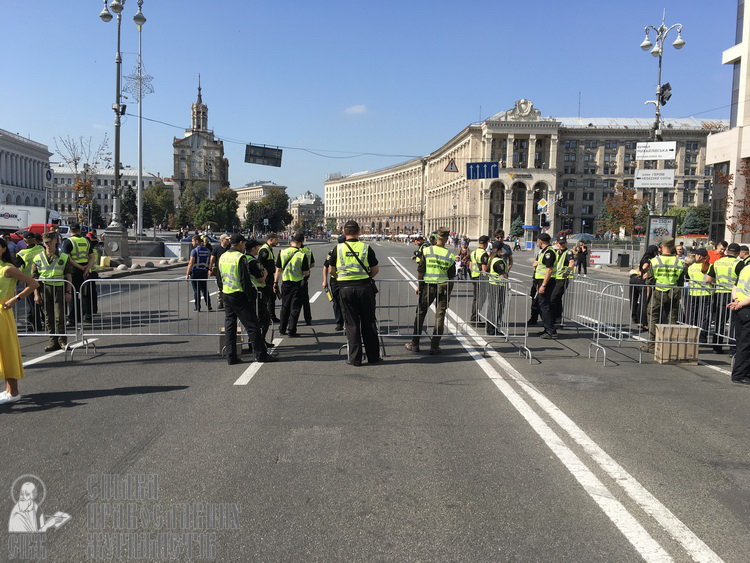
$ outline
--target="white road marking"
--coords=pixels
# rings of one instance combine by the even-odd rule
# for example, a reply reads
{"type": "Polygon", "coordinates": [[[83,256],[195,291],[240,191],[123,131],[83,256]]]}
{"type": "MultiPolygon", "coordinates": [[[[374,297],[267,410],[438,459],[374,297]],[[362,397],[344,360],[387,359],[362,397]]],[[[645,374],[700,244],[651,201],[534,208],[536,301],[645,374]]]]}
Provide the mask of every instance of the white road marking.
{"type": "MultiPolygon", "coordinates": [[[[27,367],[41,362],[56,356],[64,353],[66,350],[59,350],[57,351],[51,352],[44,355],[27,361],[23,363],[23,367],[27,367]]],[[[84,343],[80,342],[70,346],[71,349],[76,349],[84,346],[84,343]]],[[[88,339],[88,343],[92,343],[99,339],[94,338],[92,339],[88,339]]]]}
{"type": "Polygon", "coordinates": [[[729,370],[723,369],[717,366],[706,363],[702,361],[699,361],[698,363],[713,370],[723,374],[731,376],[731,371],[729,370]]]}
{"type": "Polygon", "coordinates": [[[317,291],[310,299],[310,303],[314,303],[317,299],[322,293],[322,291],[317,291]]]}
{"type": "MultiPolygon", "coordinates": [[[[234,383],[234,385],[247,385],[254,376],[264,364],[261,362],[256,362],[254,361],[243,373],[234,383]]],[[[275,348],[279,346],[283,339],[281,338],[275,338],[273,341],[275,348]]]]}
{"type": "MultiPolygon", "coordinates": [[[[504,358],[489,347],[490,356],[510,379],[515,380],[519,387],[545,411],[590,457],[601,468],[649,515],[653,517],[688,553],[696,561],[723,561],[665,506],[601,448],[566,415],[544,395],[540,392],[504,358]]],[[[505,380],[504,376],[495,370],[471,345],[465,338],[459,338],[461,344],[517,410],[521,414],[623,534],[647,561],[672,561],[671,557],[664,550],[582,462],[538,416],[505,380]]],[[[391,261],[406,279],[413,279],[397,259],[391,261]]],[[[470,327],[467,331],[481,347],[487,343],[470,327]]],[[[456,323],[464,324],[463,320],[450,309],[446,312],[456,323]]]]}

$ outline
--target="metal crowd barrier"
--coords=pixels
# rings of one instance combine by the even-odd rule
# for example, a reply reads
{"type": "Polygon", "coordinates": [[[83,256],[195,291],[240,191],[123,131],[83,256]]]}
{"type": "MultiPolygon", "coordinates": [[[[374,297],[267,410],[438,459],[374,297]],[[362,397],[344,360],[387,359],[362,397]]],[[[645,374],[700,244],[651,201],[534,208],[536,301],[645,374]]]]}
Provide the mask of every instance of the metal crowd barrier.
{"type": "Polygon", "coordinates": [[[571,281],[564,298],[564,319],[592,332],[589,354],[597,362],[600,352],[605,366],[607,357],[606,342],[614,342],[617,346],[638,343],[639,362],[643,362],[643,354],[658,351],[660,357],[668,359],[670,355],[686,354],[697,357],[700,347],[713,347],[718,352],[728,346],[730,352],[735,346],[735,315],[726,307],[731,299],[731,293],[717,293],[715,286],[699,283],[689,285],[656,285],[627,284],[577,278],[571,281]],[[663,327],[661,338],[657,333],[656,325],[677,325],[670,329],[663,327]]]}
{"type": "Polygon", "coordinates": [[[388,279],[377,280],[376,311],[378,322],[378,331],[381,341],[385,338],[401,338],[414,340],[428,338],[421,344],[429,344],[429,340],[435,336],[442,338],[471,338],[480,337],[485,340],[484,348],[495,342],[505,342],[514,346],[531,361],[531,353],[527,345],[528,333],[527,319],[528,315],[529,297],[518,280],[506,280],[500,285],[491,285],[486,278],[479,280],[456,280],[442,284],[418,284],[416,280],[388,279]],[[441,309],[446,309],[441,323],[439,313],[441,309]],[[416,291],[417,287],[422,288],[419,295],[416,291]]]}

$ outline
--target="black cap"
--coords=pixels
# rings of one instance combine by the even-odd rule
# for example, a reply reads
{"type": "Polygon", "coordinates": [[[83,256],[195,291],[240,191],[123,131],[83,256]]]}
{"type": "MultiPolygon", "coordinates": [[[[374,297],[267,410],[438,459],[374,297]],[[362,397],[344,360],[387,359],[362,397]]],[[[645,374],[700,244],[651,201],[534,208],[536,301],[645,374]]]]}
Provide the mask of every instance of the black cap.
{"type": "Polygon", "coordinates": [[[342,234],[338,236],[337,241],[338,243],[342,243],[346,241],[346,236],[342,234]]]}
{"type": "Polygon", "coordinates": [[[560,244],[567,244],[567,240],[566,237],[562,236],[556,238],[556,242],[557,242],[560,244]]]}
{"type": "Polygon", "coordinates": [[[538,237],[538,239],[542,241],[542,242],[549,243],[551,242],[551,238],[549,234],[545,233],[541,233],[538,237]]]}
{"type": "Polygon", "coordinates": [[[708,256],[708,253],[706,249],[702,248],[698,248],[691,252],[691,254],[699,256],[704,257],[708,256]]]}
{"type": "Polygon", "coordinates": [[[740,249],[740,245],[737,243],[733,243],[729,244],[726,250],[729,252],[739,253],[740,249]]]}
{"type": "Polygon", "coordinates": [[[420,234],[414,237],[414,240],[424,240],[424,236],[420,234]]]}
{"type": "Polygon", "coordinates": [[[485,235],[483,235],[479,237],[478,241],[480,244],[484,244],[489,242],[489,237],[485,235]]]}
{"type": "Polygon", "coordinates": [[[345,223],[344,228],[347,229],[359,229],[359,225],[355,220],[350,220],[345,223]]]}
{"type": "Polygon", "coordinates": [[[750,248],[746,245],[741,245],[739,249],[740,251],[744,251],[746,252],[750,251],[750,248]]]}
{"type": "Polygon", "coordinates": [[[34,239],[36,238],[36,234],[30,231],[26,231],[23,235],[23,238],[26,239],[34,239]]]}
{"type": "Polygon", "coordinates": [[[492,250],[502,250],[503,248],[503,243],[500,241],[496,241],[498,240],[492,242],[492,250]]]}
{"type": "Polygon", "coordinates": [[[299,243],[303,243],[304,241],[304,234],[302,233],[297,233],[293,236],[292,240],[295,242],[299,243]]]}
{"type": "Polygon", "coordinates": [[[76,223],[70,226],[70,230],[73,231],[77,231],[81,229],[81,228],[80,224],[76,223]]]}
{"type": "Polygon", "coordinates": [[[255,247],[260,245],[261,243],[255,239],[248,239],[246,242],[246,250],[249,250],[255,247]]]}
{"type": "Polygon", "coordinates": [[[239,244],[239,243],[248,240],[240,233],[235,233],[230,236],[230,244],[233,245],[239,244]]]}

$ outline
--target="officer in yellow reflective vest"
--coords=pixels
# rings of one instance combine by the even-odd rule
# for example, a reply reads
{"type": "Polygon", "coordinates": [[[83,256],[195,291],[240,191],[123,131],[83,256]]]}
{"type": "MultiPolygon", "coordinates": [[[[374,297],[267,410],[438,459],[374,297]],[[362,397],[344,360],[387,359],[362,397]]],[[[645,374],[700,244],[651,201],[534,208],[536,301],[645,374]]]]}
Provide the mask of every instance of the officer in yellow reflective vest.
{"type": "Polygon", "coordinates": [[[557,259],[553,276],[555,280],[555,285],[550,297],[552,311],[556,324],[562,323],[563,307],[563,297],[568,284],[569,279],[573,276],[575,265],[575,259],[572,251],[567,246],[567,241],[565,237],[558,237],[555,241],[555,250],[557,254],[557,259]]]}
{"type": "MultiPolygon", "coordinates": [[[[309,271],[308,274],[303,280],[301,288],[301,292],[303,301],[303,315],[306,325],[310,326],[312,323],[309,289],[309,271]]],[[[308,246],[304,245],[304,238],[303,243],[300,248],[304,252],[308,262],[308,270],[312,270],[315,265],[315,260],[312,251],[308,246]]]]}
{"type": "Polygon", "coordinates": [[[57,245],[57,235],[53,232],[46,232],[43,237],[45,250],[35,256],[32,262],[32,276],[41,282],[34,294],[36,303],[41,305],[44,311],[46,331],[50,335],[49,344],[44,350],[48,352],[59,350],[67,345],[67,340],[65,324],[65,304],[72,302],[73,294],[71,268],[71,262],[67,254],[58,254],[57,245]],[[60,280],[67,280],[68,284],[60,280]]]}
{"type": "MultiPolygon", "coordinates": [[[[336,275],[335,269],[332,265],[335,261],[333,257],[336,255],[338,246],[334,246],[328,253],[322,269],[323,277],[322,286],[332,304],[336,324],[335,331],[344,331],[345,321],[340,296],[340,287],[336,275]]],[[[346,242],[346,236],[342,234],[337,239],[337,245],[346,242]]]]}
{"type": "Polygon", "coordinates": [[[662,240],[659,246],[660,254],[650,260],[649,275],[648,282],[654,285],[648,308],[649,342],[640,349],[645,352],[653,352],[655,348],[656,325],[661,323],[676,324],[678,320],[679,308],[684,280],[684,265],[676,255],[675,242],[673,238],[667,237],[662,240]]]}
{"type": "Polygon", "coordinates": [[[255,297],[251,300],[257,311],[257,316],[260,329],[267,348],[273,348],[274,344],[267,340],[267,334],[270,327],[271,320],[265,300],[264,293],[267,286],[270,282],[271,276],[265,269],[257,257],[259,252],[260,244],[257,240],[251,239],[245,243],[245,248],[248,270],[252,284],[255,290],[255,297]]]}
{"type": "Polygon", "coordinates": [[[267,237],[266,241],[260,248],[258,258],[264,268],[268,273],[268,277],[264,294],[264,301],[267,307],[270,319],[275,323],[279,323],[280,319],[276,316],[275,309],[275,303],[277,299],[277,295],[274,291],[273,279],[275,270],[276,258],[274,250],[278,243],[278,236],[274,233],[270,233],[267,237]]]}
{"type": "Polygon", "coordinates": [[[699,342],[707,344],[711,321],[711,305],[713,293],[713,287],[705,281],[706,276],[710,267],[708,252],[703,248],[695,248],[690,250],[690,255],[686,261],[687,265],[686,276],[688,288],[687,295],[683,308],[685,317],[684,322],[689,325],[700,327],[699,342]]]}
{"type": "MultiPolygon", "coordinates": [[[[81,236],[81,227],[77,224],[73,224],[70,228],[71,236],[63,241],[62,248],[62,253],[69,254],[72,268],[71,273],[74,287],[76,292],[80,292],[82,284],[88,277],[94,258],[89,242],[85,237],[81,236]]],[[[69,307],[68,318],[68,326],[73,326],[75,323],[75,315],[79,316],[79,320],[82,313],[84,322],[91,322],[90,300],[82,297],[81,302],[81,307],[77,308],[73,307],[69,307]]]]}
{"type": "Polygon", "coordinates": [[[274,287],[275,293],[281,292],[282,300],[279,328],[280,335],[289,335],[289,337],[298,337],[297,326],[299,318],[304,302],[302,292],[302,284],[304,279],[309,273],[309,264],[306,254],[301,248],[304,238],[303,233],[296,233],[290,241],[290,246],[279,253],[276,261],[274,287]]]}
{"type": "Polygon", "coordinates": [[[555,274],[558,256],[551,244],[551,236],[546,233],[541,233],[537,239],[537,246],[539,250],[534,266],[532,293],[531,316],[527,324],[536,324],[538,316],[541,316],[544,327],[544,331],[538,335],[543,339],[557,338],[558,336],[555,328],[554,319],[551,303],[551,297],[556,281],[555,274]]]}
{"type": "Polygon", "coordinates": [[[425,243],[425,239],[423,235],[419,234],[413,239],[413,243],[417,248],[411,258],[411,260],[417,261],[417,265],[421,261],[424,249],[427,245],[425,243]]]}
{"type": "Polygon", "coordinates": [[[715,353],[723,353],[722,344],[728,344],[731,353],[734,348],[733,342],[734,338],[735,323],[731,322],[731,313],[727,306],[731,301],[731,292],[738,279],[739,275],[746,264],[738,258],[740,247],[738,243],[731,243],[726,247],[725,255],[712,264],[706,276],[706,282],[715,284],[715,289],[712,307],[713,311],[714,328],[713,341],[715,353]]]}
{"type": "Polygon", "coordinates": [[[743,268],[732,291],[732,300],[728,307],[733,313],[736,327],[736,351],[732,368],[731,378],[732,382],[745,385],[750,385],[750,268],[743,268]]]}
{"type": "Polygon", "coordinates": [[[450,235],[449,229],[439,228],[436,234],[436,243],[424,251],[423,259],[418,268],[419,285],[417,290],[418,298],[412,341],[405,345],[406,349],[415,352],[420,352],[420,337],[424,328],[424,320],[431,305],[434,301],[436,305],[435,325],[431,341],[430,354],[435,355],[441,352],[439,345],[444,329],[444,321],[450,295],[450,280],[454,279],[456,274],[455,257],[445,246],[450,235]]]}
{"type": "Polygon", "coordinates": [[[488,305],[486,333],[489,335],[503,334],[503,318],[507,292],[508,265],[504,247],[502,241],[494,241],[492,245],[492,251],[488,254],[489,262],[485,269],[487,273],[489,289],[487,301],[488,305]]]}
{"type": "Polygon", "coordinates": [[[486,273],[489,261],[489,254],[487,250],[489,240],[488,236],[484,235],[479,237],[478,242],[478,248],[470,253],[469,264],[470,272],[472,283],[473,297],[471,311],[470,322],[477,322],[479,313],[484,305],[483,293],[484,285],[482,281],[482,275],[486,273]]]}
{"type": "MultiPolygon", "coordinates": [[[[44,246],[37,244],[37,235],[31,232],[27,232],[24,236],[24,240],[28,246],[16,253],[15,264],[25,275],[31,276],[33,258],[44,251],[44,246]]],[[[44,314],[40,306],[34,302],[34,296],[33,293],[27,297],[27,321],[35,333],[44,330],[44,314]]]]}
{"type": "Polygon", "coordinates": [[[345,240],[337,245],[330,259],[330,270],[335,275],[339,287],[341,306],[343,311],[348,347],[347,364],[360,367],[363,359],[363,346],[369,364],[381,362],[376,317],[376,294],[373,279],[379,271],[377,257],[369,245],[359,240],[360,228],[357,222],[350,220],[345,224],[343,229],[345,240]]]}
{"type": "Polygon", "coordinates": [[[259,270],[255,270],[257,276],[252,274],[248,266],[246,257],[244,253],[246,238],[240,234],[233,234],[230,238],[230,246],[221,256],[219,260],[219,270],[222,280],[222,290],[225,307],[225,337],[228,365],[244,363],[237,354],[236,341],[237,319],[241,322],[252,346],[256,361],[261,362],[272,362],[277,360],[269,354],[260,329],[255,307],[256,290],[253,286],[251,276],[258,281],[266,281],[259,270]]]}

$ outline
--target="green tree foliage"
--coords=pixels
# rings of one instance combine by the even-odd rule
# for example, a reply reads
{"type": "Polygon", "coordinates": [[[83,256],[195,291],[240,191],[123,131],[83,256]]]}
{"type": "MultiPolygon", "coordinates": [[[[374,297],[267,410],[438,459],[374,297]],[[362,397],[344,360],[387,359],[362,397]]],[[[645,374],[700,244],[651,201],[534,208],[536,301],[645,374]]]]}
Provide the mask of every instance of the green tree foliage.
{"type": "Polygon", "coordinates": [[[166,223],[169,214],[174,213],[173,194],[160,180],[153,184],[144,188],[142,193],[144,200],[144,227],[149,228],[154,226],[155,224],[166,223]],[[148,208],[149,214],[145,212],[146,208],[148,208]]]}
{"type": "Polygon", "coordinates": [[[121,219],[126,225],[131,226],[135,224],[137,219],[137,198],[135,190],[131,186],[127,186],[122,190],[121,205],[121,219]]]}
{"type": "Polygon", "coordinates": [[[96,228],[99,226],[105,227],[106,223],[101,213],[101,208],[97,201],[93,200],[92,204],[91,213],[91,227],[96,228]]]}
{"type": "Polygon", "coordinates": [[[216,193],[214,199],[217,209],[217,216],[216,221],[220,229],[229,231],[234,229],[234,227],[240,223],[237,213],[239,206],[237,192],[228,188],[221,188],[216,193]]]}
{"type": "Polygon", "coordinates": [[[263,198],[258,202],[250,202],[246,207],[245,224],[246,228],[252,229],[276,231],[282,230],[292,221],[292,217],[288,210],[289,201],[289,197],[283,190],[273,189],[263,198]],[[263,219],[268,219],[269,223],[268,227],[263,227],[263,219]]]}
{"type": "Polygon", "coordinates": [[[698,205],[700,206],[690,208],[682,223],[680,234],[707,234],[710,226],[710,205],[698,205]]]}
{"type": "Polygon", "coordinates": [[[682,234],[682,225],[687,214],[690,211],[691,207],[685,207],[682,206],[678,207],[674,207],[668,210],[665,215],[670,216],[676,217],[676,234],[682,234]]]}
{"type": "Polygon", "coordinates": [[[522,237],[524,234],[523,226],[523,222],[522,218],[518,215],[513,221],[510,228],[510,235],[516,237],[522,237]]]}
{"type": "Polygon", "coordinates": [[[325,226],[327,230],[331,233],[335,233],[337,230],[337,223],[336,219],[330,218],[326,220],[325,226]]]}
{"type": "Polygon", "coordinates": [[[185,225],[193,225],[195,222],[195,215],[202,201],[206,199],[208,195],[207,187],[205,182],[191,181],[185,187],[182,191],[180,197],[181,217],[177,217],[185,220],[185,225]]]}
{"type": "Polygon", "coordinates": [[[199,205],[194,215],[194,222],[196,227],[202,228],[210,224],[212,227],[216,228],[220,227],[220,210],[215,200],[205,199],[199,205]]]}

